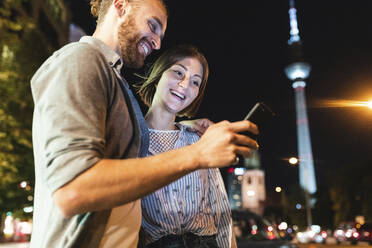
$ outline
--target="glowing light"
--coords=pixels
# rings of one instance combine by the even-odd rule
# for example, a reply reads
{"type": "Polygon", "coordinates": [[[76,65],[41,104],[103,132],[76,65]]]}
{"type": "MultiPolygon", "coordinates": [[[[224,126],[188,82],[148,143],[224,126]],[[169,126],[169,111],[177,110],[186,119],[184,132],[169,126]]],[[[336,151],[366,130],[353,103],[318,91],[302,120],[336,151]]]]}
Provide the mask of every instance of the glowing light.
{"type": "Polygon", "coordinates": [[[25,181],[23,181],[19,184],[21,188],[26,188],[27,186],[27,182],[25,181]]]}
{"type": "Polygon", "coordinates": [[[289,159],[289,163],[293,165],[294,165],[298,163],[298,159],[294,157],[292,157],[289,159]]]}
{"type": "Polygon", "coordinates": [[[288,40],[288,44],[292,44],[292,43],[300,41],[299,31],[298,26],[296,12],[297,12],[293,2],[291,2],[290,5],[289,13],[290,25],[290,39],[288,40]]]}
{"type": "Polygon", "coordinates": [[[368,101],[363,101],[343,100],[318,100],[318,101],[311,106],[311,107],[316,108],[335,108],[354,107],[367,107],[371,109],[372,109],[372,100],[368,101]]]}
{"type": "Polygon", "coordinates": [[[247,193],[247,195],[251,197],[255,196],[255,191],[251,190],[248,190],[247,193]]]}
{"type": "Polygon", "coordinates": [[[267,232],[267,235],[270,240],[274,239],[275,237],[274,233],[272,231],[268,231],[270,232],[267,232]]]}
{"type": "Polygon", "coordinates": [[[296,81],[292,84],[292,88],[296,89],[297,88],[299,87],[304,88],[306,87],[306,83],[303,81],[296,81]]]}
{"type": "Polygon", "coordinates": [[[284,230],[288,228],[288,224],[285,222],[281,222],[278,227],[280,231],[281,230],[284,230]]]}
{"type": "Polygon", "coordinates": [[[298,203],[297,205],[296,203],[296,209],[301,209],[302,205],[298,203]]]}
{"type": "Polygon", "coordinates": [[[352,230],[350,229],[349,228],[345,234],[345,237],[350,238],[352,235],[352,230]]]}
{"type": "Polygon", "coordinates": [[[6,236],[14,234],[14,217],[13,219],[12,215],[7,215],[5,219],[3,232],[6,236]]]}
{"type": "Polygon", "coordinates": [[[372,100],[371,100],[367,102],[367,107],[371,109],[372,109],[372,100]]]}
{"type": "Polygon", "coordinates": [[[281,187],[277,186],[275,189],[276,193],[277,191],[278,193],[282,191],[281,187]]]}
{"type": "Polygon", "coordinates": [[[311,66],[307,63],[303,62],[294,62],[296,63],[289,64],[289,65],[285,67],[285,72],[287,76],[289,79],[294,81],[300,79],[306,79],[309,75],[311,70],[311,66]]]}
{"type": "Polygon", "coordinates": [[[31,206],[30,207],[26,207],[22,210],[26,213],[30,213],[33,212],[33,207],[31,206]]]}
{"type": "Polygon", "coordinates": [[[243,175],[245,170],[244,168],[235,168],[234,172],[236,176],[237,175],[243,175]]]}
{"type": "Polygon", "coordinates": [[[23,235],[24,234],[28,235],[32,233],[32,224],[28,222],[24,221],[20,222],[18,225],[18,229],[20,229],[20,231],[23,235]]]}

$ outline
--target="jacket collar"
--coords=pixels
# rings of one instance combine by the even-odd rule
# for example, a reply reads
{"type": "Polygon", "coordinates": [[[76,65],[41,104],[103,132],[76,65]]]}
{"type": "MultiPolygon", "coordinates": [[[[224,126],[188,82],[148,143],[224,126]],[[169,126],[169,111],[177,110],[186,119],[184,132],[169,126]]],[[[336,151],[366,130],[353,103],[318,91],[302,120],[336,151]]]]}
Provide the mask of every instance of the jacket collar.
{"type": "Polygon", "coordinates": [[[105,58],[109,63],[111,67],[113,67],[119,71],[121,70],[123,64],[120,55],[113,50],[103,42],[100,40],[91,36],[84,36],[78,41],[80,42],[84,42],[92,45],[98,49],[104,56],[105,58]]]}

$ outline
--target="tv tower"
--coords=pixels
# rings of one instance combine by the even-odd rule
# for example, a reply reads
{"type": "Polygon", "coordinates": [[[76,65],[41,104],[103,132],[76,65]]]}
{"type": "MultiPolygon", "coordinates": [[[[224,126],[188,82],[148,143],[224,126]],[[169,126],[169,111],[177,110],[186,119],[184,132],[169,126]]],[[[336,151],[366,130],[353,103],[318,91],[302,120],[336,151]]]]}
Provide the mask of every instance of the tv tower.
{"type": "Polygon", "coordinates": [[[307,113],[305,91],[306,83],[305,81],[309,76],[311,69],[310,64],[305,61],[302,54],[302,44],[297,23],[297,17],[296,13],[297,11],[294,4],[294,0],[289,0],[289,13],[290,33],[290,37],[288,41],[289,49],[289,57],[290,63],[285,68],[285,72],[287,76],[292,82],[292,86],[295,92],[297,129],[297,135],[299,159],[299,176],[300,184],[305,193],[306,206],[307,222],[309,228],[312,224],[311,206],[312,204],[310,194],[316,193],[316,184],[310,136],[307,113]]]}

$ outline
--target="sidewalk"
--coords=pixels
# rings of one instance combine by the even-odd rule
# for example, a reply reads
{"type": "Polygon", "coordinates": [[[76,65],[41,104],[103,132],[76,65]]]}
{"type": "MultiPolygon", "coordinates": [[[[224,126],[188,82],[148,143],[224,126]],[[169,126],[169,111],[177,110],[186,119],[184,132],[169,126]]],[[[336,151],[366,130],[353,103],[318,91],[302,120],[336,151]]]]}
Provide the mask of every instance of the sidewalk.
{"type": "Polygon", "coordinates": [[[0,243],[0,248],[29,248],[29,242],[25,242],[27,243],[0,243]]]}

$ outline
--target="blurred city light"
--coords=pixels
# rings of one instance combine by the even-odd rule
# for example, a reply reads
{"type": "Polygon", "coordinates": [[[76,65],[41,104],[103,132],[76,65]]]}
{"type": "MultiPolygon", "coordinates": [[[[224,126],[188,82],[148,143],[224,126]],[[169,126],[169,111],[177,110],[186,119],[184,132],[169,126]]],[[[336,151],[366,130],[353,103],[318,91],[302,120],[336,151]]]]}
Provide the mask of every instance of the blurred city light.
{"type": "Polygon", "coordinates": [[[275,189],[276,193],[277,191],[278,193],[282,191],[281,187],[277,186],[275,189]]]}
{"type": "Polygon", "coordinates": [[[367,102],[367,107],[371,109],[372,109],[372,100],[371,100],[367,102]]]}
{"type": "Polygon", "coordinates": [[[252,197],[255,196],[255,191],[251,190],[248,190],[247,193],[247,195],[252,197]]]}
{"type": "Polygon", "coordinates": [[[302,205],[298,203],[296,205],[296,209],[301,209],[302,205]]]}
{"type": "Polygon", "coordinates": [[[243,175],[245,170],[244,168],[235,168],[234,171],[235,175],[243,175]]]}
{"type": "MultiPolygon", "coordinates": [[[[306,79],[309,75],[311,70],[311,66],[309,64],[302,62],[295,62],[286,67],[285,70],[287,76],[290,80],[294,81],[297,79],[306,79]]],[[[300,81],[303,84],[306,82],[300,81]]]]}
{"type": "Polygon", "coordinates": [[[288,228],[288,224],[285,222],[281,222],[278,227],[280,231],[281,230],[286,230],[288,228]]]}
{"type": "Polygon", "coordinates": [[[289,159],[289,163],[293,165],[296,165],[298,163],[298,159],[296,157],[292,157],[289,159]]]}
{"type": "Polygon", "coordinates": [[[5,219],[3,232],[5,236],[8,236],[13,234],[14,232],[14,219],[11,213],[9,212],[8,212],[6,217],[5,219]]]}
{"type": "Polygon", "coordinates": [[[31,206],[27,207],[26,207],[22,210],[26,213],[30,213],[33,212],[33,207],[31,206]]]}
{"type": "Polygon", "coordinates": [[[320,108],[325,108],[342,107],[340,108],[347,107],[367,107],[372,109],[372,100],[366,101],[361,101],[343,100],[318,100],[318,101],[311,105],[311,107],[320,108]]]}
{"type": "Polygon", "coordinates": [[[25,181],[21,181],[23,182],[19,182],[21,183],[19,184],[21,188],[26,188],[27,186],[27,182],[25,181]]]}

